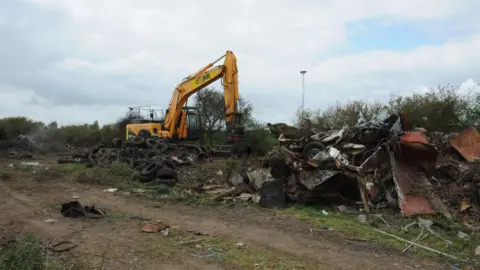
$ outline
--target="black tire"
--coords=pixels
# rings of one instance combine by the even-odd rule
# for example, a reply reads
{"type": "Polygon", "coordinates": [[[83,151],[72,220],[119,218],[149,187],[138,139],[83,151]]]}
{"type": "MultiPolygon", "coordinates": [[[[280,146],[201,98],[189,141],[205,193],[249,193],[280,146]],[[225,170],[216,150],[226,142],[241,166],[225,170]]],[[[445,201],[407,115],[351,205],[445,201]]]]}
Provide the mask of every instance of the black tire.
{"type": "Polygon", "coordinates": [[[167,149],[170,150],[177,150],[179,148],[178,145],[174,144],[169,143],[171,144],[167,144],[167,149]]]}
{"type": "Polygon", "coordinates": [[[141,171],[142,171],[144,167],[145,167],[149,164],[146,160],[140,159],[138,160],[134,160],[132,165],[133,165],[134,170],[141,171]]]}
{"type": "Polygon", "coordinates": [[[159,154],[154,150],[150,149],[146,150],[148,151],[144,151],[144,156],[145,158],[149,158],[149,159],[153,158],[159,154]]]}
{"type": "Polygon", "coordinates": [[[312,160],[314,156],[320,152],[325,150],[325,146],[322,143],[318,142],[310,142],[303,148],[302,152],[303,158],[308,161],[308,160],[312,160]]]}
{"type": "Polygon", "coordinates": [[[112,146],[113,148],[117,148],[117,149],[122,147],[122,143],[121,139],[117,138],[113,138],[112,141],[112,146]]]}
{"type": "Polygon", "coordinates": [[[154,184],[159,185],[164,185],[169,187],[173,187],[177,184],[177,180],[175,179],[169,179],[165,178],[167,179],[155,179],[154,184]]]}
{"type": "Polygon", "coordinates": [[[169,159],[167,159],[162,162],[162,167],[166,168],[170,168],[172,170],[176,170],[176,164],[173,160],[169,159]]]}
{"type": "Polygon", "coordinates": [[[158,142],[156,149],[159,153],[163,153],[170,147],[164,142],[158,142]]]}
{"type": "Polygon", "coordinates": [[[154,163],[149,163],[148,165],[143,168],[141,174],[152,179],[155,178],[156,173],[159,169],[160,167],[158,164],[154,163]]]}
{"type": "Polygon", "coordinates": [[[273,181],[269,181],[264,184],[260,190],[260,196],[261,196],[260,200],[259,205],[264,208],[276,209],[286,207],[286,197],[284,191],[284,179],[277,179],[273,181]]]}
{"type": "Polygon", "coordinates": [[[144,183],[149,182],[153,180],[153,178],[145,175],[140,172],[134,172],[132,175],[132,179],[139,182],[144,183]]]}
{"type": "Polygon", "coordinates": [[[151,137],[145,140],[145,142],[147,146],[148,147],[152,149],[156,149],[157,148],[159,143],[155,138],[151,137]]]}
{"type": "Polygon", "coordinates": [[[134,151],[133,149],[135,148],[129,147],[128,147],[124,149],[125,153],[125,156],[129,157],[133,157],[134,155],[134,151]]]}
{"type": "Polygon", "coordinates": [[[140,136],[136,136],[132,138],[131,143],[137,147],[142,146],[145,142],[145,138],[140,136]]]}
{"type": "Polygon", "coordinates": [[[130,137],[129,139],[123,142],[122,147],[122,148],[126,149],[125,148],[133,147],[135,145],[132,143],[132,139],[130,137]]]}
{"type": "Polygon", "coordinates": [[[178,179],[178,175],[176,171],[170,169],[164,168],[160,169],[156,172],[156,178],[161,179],[173,179],[177,180],[178,179]]]}

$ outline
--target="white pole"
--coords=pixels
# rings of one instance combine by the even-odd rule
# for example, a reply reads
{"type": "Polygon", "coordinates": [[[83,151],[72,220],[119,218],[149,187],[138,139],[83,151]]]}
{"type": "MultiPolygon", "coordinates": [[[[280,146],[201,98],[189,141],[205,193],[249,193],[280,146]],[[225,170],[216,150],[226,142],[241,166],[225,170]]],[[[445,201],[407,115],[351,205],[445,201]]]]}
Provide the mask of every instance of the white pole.
{"type": "Polygon", "coordinates": [[[305,89],[305,75],[307,71],[306,70],[303,70],[299,72],[302,74],[302,108],[301,106],[302,110],[302,115],[304,110],[304,105],[305,89]]]}

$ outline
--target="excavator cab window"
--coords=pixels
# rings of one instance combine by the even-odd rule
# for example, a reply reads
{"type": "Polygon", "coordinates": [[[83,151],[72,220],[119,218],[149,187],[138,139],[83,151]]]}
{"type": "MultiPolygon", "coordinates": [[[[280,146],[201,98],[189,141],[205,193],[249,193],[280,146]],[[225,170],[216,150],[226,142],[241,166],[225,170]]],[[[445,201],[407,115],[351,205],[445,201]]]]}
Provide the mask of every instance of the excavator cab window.
{"type": "Polygon", "coordinates": [[[200,139],[201,134],[199,121],[198,116],[195,112],[188,111],[187,114],[187,140],[196,140],[200,139]]]}

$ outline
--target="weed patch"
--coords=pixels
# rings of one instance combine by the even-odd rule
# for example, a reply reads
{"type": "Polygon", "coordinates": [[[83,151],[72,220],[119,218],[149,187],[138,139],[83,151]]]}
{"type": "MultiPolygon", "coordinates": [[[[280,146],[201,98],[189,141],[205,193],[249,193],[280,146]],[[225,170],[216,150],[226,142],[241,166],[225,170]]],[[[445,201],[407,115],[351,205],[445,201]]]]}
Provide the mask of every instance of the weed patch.
{"type": "Polygon", "coordinates": [[[132,180],[133,169],[127,164],[119,162],[115,162],[105,167],[99,167],[87,168],[82,164],[65,164],[59,165],[55,167],[60,173],[68,179],[81,183],[86,184],[111,185],[118,187],[125,187],[132,180]]]}
{"type": "Polygon", "coordinates": [[[0,269],[19,269],[32,270],[43,269],[46,258],[45,250],[42,247],[41,241],[36,237],[32,235],[28,235],[20,241],[10,243],[5,245],[0,248],[0,269]]]}
{"type": "MultiPolygon", "coordinates": [[[[329,228],[333,229],[333,233],[338,234],[345,237],[371,241],[398,250],[403,250],[405,247],[405,243],[390,237],[380,234],[372,229],[375,228],[408,240],[412,240],[419,235],[421,229],[415,226],[410,227],[408,230],[401,230],[404,226],[416,221],[416,218],[406,218],[397,214],[389,213],[381,216],[388,224],[377,218],[371,218],[368,226],[360,222],[357,215],[338,213],[331,209],[323,208],[328,212],[328,216],[322,213],[322,208],[317,208],[309,206],[293,206],[285,209],[277,211],[281,213],[294,216],[299,219],[311,223],[312,228],[326,229],[329,228]]],[[[470,235],[470,239],[466,240],[457,236],[459,230],[466,233],[470,231],[465,226],[448,221],[440,217],[433,216],[423,217],[444,225],[450,228],[448,231],[437,227],[431,227],[440,237],[434,235],[430,235],[418,243],[426,246],[463,259],[471,259],[474,255],[474,251],[479,242],[480,238],[474,234],[470,235]],[[445,240],[451,241],[451,244],[447,244],[445,240]]],[[[438,255],[418,248],[411,248],[407,253],[417,256],[434,258],[438,259],[438,255]]]]}

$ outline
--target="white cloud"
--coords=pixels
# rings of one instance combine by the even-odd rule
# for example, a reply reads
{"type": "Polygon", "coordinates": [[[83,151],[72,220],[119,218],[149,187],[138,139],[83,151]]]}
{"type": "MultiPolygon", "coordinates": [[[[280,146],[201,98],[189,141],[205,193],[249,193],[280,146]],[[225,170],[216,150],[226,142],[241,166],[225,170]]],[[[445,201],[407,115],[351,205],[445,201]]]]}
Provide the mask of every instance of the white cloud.
{"type": "MultiPolygon", "coordinates": [[[[453,83],[458,85],[463,81],[474,78],[478,79],[477,71],[480,67],[480,53],[477,49],[480,45],[480,35],[473,35],[467,39],[438,46],[426,46],[403,52],[389,51],[374,51],[350,55],[346,55],[321,62],[311,67],[311,73],[319,75],[309,77],[309,82],[318,86],[326,85],[332,88],[323,91],[335,91],[335,95],[330,95],[327,101],[341,100],[350,94],[358,91],[357,97],[364,97],[368,96],[383,100],[388,99],[390,93],[407,94],[413,90],[422,91],[421,87],[426,86],[434,88],[439,84],[453,83]]],[[[316,101],[321,103],[323,98],[314,98],[310,105],[316,101]]]]}
{"type": "Polygon", "coordinates": [[[90,62],[81,59],[73,58],[66,58],[59,62],[53,64],[53,66],[64,70],[75,70],[83,68],[92,68],[94,65],[90,62]]]}
{"type": "MultiPolygon", "coordinates": [[[[25,54],[36,61],[27,64],[15,63],[15,69],[11,68],[13,57],[0,54],[0,68],[9,71],[0,77],[0,82],[31,91],[41,103],[23,105],[32,109],[31,117],[43,119],[57,117],[62,124],[83,119],[90,122],[98,118],[101,122],[114,120],[120,109],[130,105],[150,103],[167,106],[174,86],[187,76],[230,49],[237,53],[241,94],[251,101],[259,118],[265,121],[288,121],[301,102],[301,69],[307,69],[306,107],[323,107],[351,97],[373,99],[386,99],[391,92],[409,93],[426,85],[434,85],[451,82],[458,84],[470,78],[478,81],[480,62],[480,24],[475,14],[480,4],[473,0],[465,0],[460,4],[452,0],[396,1],[366,0],[361,1],[339,0],[320,0],[290,1],[284,0],[246,1],[229,1],[207,0],[194,4],[190,1],[122,0],[25,0],[7,10],[8,14],[0,17],[0,39],[6,26],[14,27],[22,46],[11,45],[8,50],[18,57],[25,54]],[[437,46],[420,46],[409,51],[386,50],[361,52],[356,54],[332,55],[332,51],[348,43],[348,25],[359,20],[381,18],[383,23],[393,23],[400,20],[432,33],[441,29],[465,34],[460,37],[452,34],[452,39],[437,46]],[[2,67],[2,56],[9,60],[9,67],[2,67]],[[48,114],[60,107],[61,115],[48,114]],[[29,7],[28,13],[21,14],[22,7],[29,7]],[[50,107],[41,106],[48,103],[50,107]]],[[[0,93],[6,96],[7,89],[0,86],[0,93]]],[[[13,107],[2,111],[14,111],[13,107]]]]}

